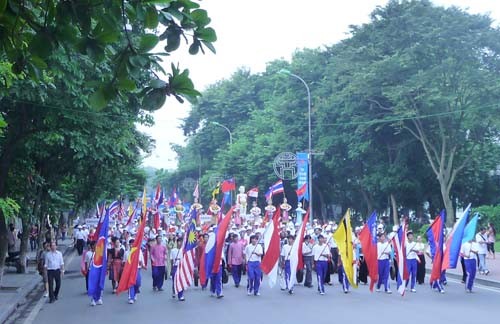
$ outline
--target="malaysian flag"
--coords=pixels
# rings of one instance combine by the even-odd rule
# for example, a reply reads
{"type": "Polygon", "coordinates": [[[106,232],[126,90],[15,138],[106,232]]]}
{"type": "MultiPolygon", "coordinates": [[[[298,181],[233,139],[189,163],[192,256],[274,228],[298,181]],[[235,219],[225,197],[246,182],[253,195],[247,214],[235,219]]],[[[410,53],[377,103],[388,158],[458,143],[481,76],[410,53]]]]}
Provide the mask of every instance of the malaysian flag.
{"type": "Polygon", "coordinates": [[[174,287],[176,293],[180,292],[184,290],[192,284],[195,264],[195,248],[197,247],[196,224],[196,209],[193,209],[190,214],[187,230],[186,232],[182,249],[183,251],[183,256],[181,260],[175,275],[174,280],[174,287]]]}
{"type": "Polygon", "coordinates": [[[409,276],[406,261],[406,248],[405,244],[407,233],[407,227],[406,222],[404,219],[401,225],[396,233],[392,239],[393,244],[395,253],[395,259],[397,263],[398,267],[398,273],[396,274],[397,280],[397,288],[399,293],[404,297],[406,284],[409,276]]]}

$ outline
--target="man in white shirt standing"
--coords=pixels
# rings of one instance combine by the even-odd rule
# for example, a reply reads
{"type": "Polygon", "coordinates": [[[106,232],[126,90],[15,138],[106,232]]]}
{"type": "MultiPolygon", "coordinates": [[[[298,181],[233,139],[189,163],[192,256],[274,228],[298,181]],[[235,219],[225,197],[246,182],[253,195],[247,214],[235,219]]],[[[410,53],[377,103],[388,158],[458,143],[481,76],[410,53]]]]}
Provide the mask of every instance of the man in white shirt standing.
{"type": "Polygon", "coordinates": [[[486,256],[488,252],[487,251],[487,237],[486,233],[487,229],[483,227],[484,228],[481,228],[480,232],[476,234],[475,240],[478,245],[479,270],[480,275],[481,274],[488,275],[489,271],[486,267],[486,256]]]}
{"type": "Polygon", "coordinates": [[[182,238],[177,238],[176,242],[177,246],[171,250],[170,256],[172,267],[171,273],[172,283],[172,298],[176,298],[177,297],[179,301],[184,301],[185,299],[183,295],[183,291],[181,291],[176,294],[175,289],[175,275],[177,271],[178,267],[183,256],[182,246],[183,240],[182,238]]]}
{"type": "Polygon", "coordinates": [[[258,244],[258,238],[255,234],[250,237],[250,244],[245,247],[244,255],[247,262],[248,270],[248,285],[247,294],[251,296],[252,292],[255,296],[260,296],[259,287],[260,289],[261,274],[262,274],[260,266],[261,262],[261,258],[263,254],[263,250],[262,245],[258,244]]]}
{"type": "Polygon", "coordinates": [[[287,242],[282,248],[280,257],[281,259],[281,264],[285,274],[285,286],[287,291],[288,289],[289,294],[293,294],[293,286],[290,285],[291,268],[290,263],[290,256],[292,248],[295,238],[295,236],[291,235],[290,234],[287,238],[287,242]]]}
{"type": "Polygon", "coordinates": [[[61,278],[64,273],[64,264],[63,257],[61,252],[57,250],[57,246],[55,242],[51,242],[50,250],[45,255],[45,268],[47,272],[48,281],[49,289],[49,303],[52,303],[59,298],[58,297],[61,285],[61,278]],[[54,287],[54,280],[55,282],[55,290],[54,287]]]}
{"type": "Polygon", "coordinates": [[[406,284],[410,283],[411,292],[416,292],[415,286],[416,282],[418,261],[418,256],[417,254],[418,250],[417,245],[418,243],[414,241],[414,237],[413,232],[409,231],[407,234],[406,251],[406,255],[409,277],[409,279],[406,284]]]}
{"type": "Polygon", "coordinates": [[[472,239],[467,242],[463,243],[461,247],[460,254],[464,259],[465,268],[466,268],[467,277],[465,283],[465,287],[466,291],[471,293],[475,277],[476,276],[477,258],[479,246],[472,239]]]}
{"type": "Polygon", "coordinates": [[[378,236],[377,250],[378,258],[378,273],[379,279],[376,287],[376,291],[380,291],[381,286],[384,285],[385,292],[389,294],[393,292],[390,289],[389,284],[390,260],[391,248],[390,244],[386,239],[385,233],[379,233],[378,236]]]}
{"type": "Polygon", "coordinates": [[[302,244],[302,253],[303,261],[305,268],[305,277],[304,286],[309,288],[313,288],[312,282],[312,278],[313,256],[313,244],[311,241],[311,237],[309,234],[304,237],[304,240],[302,244]]]}
{"type": "Polygon", "coordinates": [[[331,258],[331,254],[329,246],[325,242],[326,240],[324,236],[320,234],[317,238],[320,243],[313,247],[313,252],[316,270],[317,274],[318,288],[320,295],[325,295],[325,287],[324,289],[326,273],[328,270],[328,263],[331,258]]]}

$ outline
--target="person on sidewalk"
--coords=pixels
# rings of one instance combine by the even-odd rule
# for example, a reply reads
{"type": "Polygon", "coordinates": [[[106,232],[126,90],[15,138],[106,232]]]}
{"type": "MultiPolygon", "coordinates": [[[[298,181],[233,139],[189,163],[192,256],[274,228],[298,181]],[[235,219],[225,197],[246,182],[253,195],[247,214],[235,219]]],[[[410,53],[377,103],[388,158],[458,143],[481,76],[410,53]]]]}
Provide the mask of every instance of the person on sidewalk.
{"type": "Polygon", "coordinates": [[[471,239],[471,240],[462,244],[460,252],[461,257],[463,257],[466,269],[467,276],[465,282],[465,286],[466,292],[472,293],[472,289],[474,281],[476,275],[477,259],[478,251],[479,247],[478,244],[471,239]]]}
{"type": "Polygon", "coordinates": [[[496,230],[493,223],[490,222],[488,227],[487,236],[487,246],[488,254],[491,254],[493,260],[494,258],[495,260],[495,250],[496,234],[496,230]]]}
{"type": "Polygon", "coordinates": [[[85,243],[85,232],[83,231],[83,227],[80,225],[78,225],[77,230],[74,234],[74,238],[76,239],[76,248],[79,256],[83,255],[83,251],[85,243]]]}
{"type": "Polygon", "coordinates": [[[152,268],[153,290],[156,291],[163,291],[163,285],[165,278],[165,260],[167,255],[166,246],[162,244],[162,239],[161,235],[156,235],[156,244],[152,245],[150,249],[150,252],[152,264],[152,268]]]}
{"type": "Polygon", "coordinates": [[[243,243],[239,239],[238,234],[232,234],[232,242],[229,246],[228,251],[228,261],[229,269],[232,275],[235,287],[238,288],[241,281],[242,271],[244,260],[244,247],[243,243]]]}
{"type": "Polygon", "coordinates": [[[45,256],[45,267],[47,274],[49,290],[49,303],[52,303],[56,300],[58,300],[59,293],[61,285],[61,279],[64,273],[64,262],[63,257],[61,252],[57,250],[57,246],[55,242],[52,242],[50,246],[50,251],[47,252],[45,256]],[[54,281],[55,283],[55,290],[54,287],[54,281]]]}
{"type": "Polygon", "coordinates": [[[37,268],[39,273],[42,277],[42,279],[44,286],[45,292],[43,296],[46,299],[49,295],[48,281],[47,272],[45,268],[45,256],[50,249],[50,243],[48,242],[44,242],[43,245],[43,249],[38,252],[37,259],[37,268]]]}
{"type": "Polygon", "coordinates": [[[488,275],[489,271],[486,266],[486,256],[488,252],[487,249],[487,237],[486,233],[487,229],[485,227],[481,228],[480,232],[476,234],[475,239],[478,246],[479,269],[480,274],[488,275]]]}

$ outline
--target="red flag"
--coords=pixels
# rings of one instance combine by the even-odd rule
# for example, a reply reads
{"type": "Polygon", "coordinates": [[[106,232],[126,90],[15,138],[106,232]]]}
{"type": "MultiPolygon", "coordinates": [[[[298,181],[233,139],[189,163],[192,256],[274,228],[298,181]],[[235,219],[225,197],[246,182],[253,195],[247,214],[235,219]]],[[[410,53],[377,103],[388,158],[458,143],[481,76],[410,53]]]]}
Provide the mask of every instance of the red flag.
{"type": "Polygon", "coordinates": [[[264,273],[268,275],[272,271],[279,259],[280,255],[280,238],[279,229],[280,213],[279,208],[273,216],[273,232],[270,240],[269,245],[266,250],[263,258],[261,264],[261,268],[264,273]]]}
{"type": "Polygon", "coordinates": [[[255,187],[251,189],[247,192],[248,197],[250,197],[257,198],[258,196],[258,191],[259,193],[258,187],[255,187]]]}
{"type": "Polygon", "coordinates": [[[376,212],[373,212],[362,229],[359,235],[359,239],[361,244],[365,262],[366,262],[368,270],[368,274],[370,278],[370,291],[374,292],[373,291],[374,286],[378,279],[378,253],[377,249],[376,226],[376,212]]]}
{"type": "Polygon", "coordinates": [[[127,290],[136,283],[138,267],[139,263],[139,253],[141,253],[141,244],[143,240],[144,234],[144,229],[147,222],[144,214],[144,218],[141,223],[138,230],[137,235],[128,255],[119,283],[116,293],[117,295],[121,292],[127,290]]]}
{"type": "Polygon", "coordinates": [[[236,186],[234,178],[230,178],[232,179],[224,180],[221,185],[221,189],[223,193],[231,191],[236,189],[236,186]]]}
{"type": "Polygon", "coordinates": [[[295,239],[299,241],[298,246],[298,262],[297,269],[303,269],[304,267],[302,255],[303,241],[304,241],[305,231],[306,228],[308,223],[309,213],[309,207],[300,228],[298,236],[295,239]]]}
{"type": "Polygon", "coordinates": [[[217,229],[216,244],[216,249],[214,261],[212,268],[212,273],[216,273],[218,272],[221,260],[223,248],[225,243],[225,239],[227,231],[232,215],[234,209],[234,205],[226,214],[222,221],[218,225],[217,229]]]}

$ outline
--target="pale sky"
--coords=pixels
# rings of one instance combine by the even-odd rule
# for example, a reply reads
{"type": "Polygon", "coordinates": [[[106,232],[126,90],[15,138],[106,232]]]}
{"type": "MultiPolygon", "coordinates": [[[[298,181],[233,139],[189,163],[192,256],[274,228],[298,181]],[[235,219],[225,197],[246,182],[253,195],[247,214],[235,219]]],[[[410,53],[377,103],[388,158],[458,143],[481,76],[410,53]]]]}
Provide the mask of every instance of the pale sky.
{"type": "MultiPolygon", "coordinates": [[[[216,30],[218,39],[214,44],[218,54],[209,53],[192,56],[185,50],[170,57],[170,61],[166,62],[169,67],[170,62],[179,63],[181,68],[188,68],[196,89],[202,91],[209,85],[221,79],[227,79],[240,67],[249,68],[253,73],[264,72],[266,63],[276,59],[290,59],[294,51],[306,48],[316,48],[337,43],[348,36],[349,25],[358,25],[369,21],[369,14],[378,6],[384,6],[388,0],[310,0],[306,2],[294,0],[203,0],[200,5],[207,10],[212,22],[210,26],[216,30]]],[[[178,104],[175,98],[168,97],[164,107],[154,113],[155,126],[148,128],[139,127],[156,140],[156,147],[151,155],[144,160],[144,165],[167,169],[175,169],[177,165],[176,155],[170,148],[170,143],[185,145],[185,139],[180,128],[182,118],[189,116],[190,103],[178,104]]],[[[435,4],[447,6],[454,5],[464,8],[469,8],[470,13],[490,13],[497,24],[500,19],[500,0],[433,0],[435,4]]]]}

